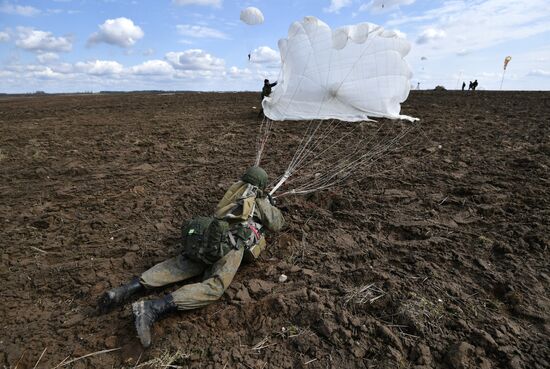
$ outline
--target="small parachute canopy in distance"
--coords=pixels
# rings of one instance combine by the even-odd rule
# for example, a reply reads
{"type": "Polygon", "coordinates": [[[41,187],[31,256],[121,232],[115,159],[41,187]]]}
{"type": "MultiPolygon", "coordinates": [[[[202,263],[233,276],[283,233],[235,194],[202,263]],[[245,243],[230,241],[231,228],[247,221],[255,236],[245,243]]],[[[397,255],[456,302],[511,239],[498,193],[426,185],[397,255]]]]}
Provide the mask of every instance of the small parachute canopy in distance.
{"type": "Polygon", "coordinates": [[[511,60],[512,58],[511,56],[507,56],[504,61],[504,70],[506,70],[508,64],[511,60]]]}
{"type": "Polygon", "coordinates": [[[427,60],[428,58],[424,56],[423,55],[420,59],[423,61],[427,60]]]}
{"type": "Polygon", "coordinates": [[[262,24],[264,21],[264,17],[262,13],[258,8],[254,7],[248,7],[246,8],[241,10],[240,16],[240,20],[249,25],[255,25],[262,24]]]}
{"type": "Polygon", "coordinates": [[[282,77],[270,96],[265,98],[262,103],[265,115],[272,120],[338,119],[344,121],[356,121],[367,120],[371,117],[383,117],[397,119],[415,119],[400,114],[400,103],[405,101],[409,93],[412,74],[409,66],[404,59],[410,49],[409,42],[392,31],[385,30],[380,26],[370,23],[363,23],[343,27],[333,30],[325,23],[314,17],[306,17],[301,21],[293,23],[289,28],[288,37],[279,41],[279,46],[282,63],[282,77]]]}

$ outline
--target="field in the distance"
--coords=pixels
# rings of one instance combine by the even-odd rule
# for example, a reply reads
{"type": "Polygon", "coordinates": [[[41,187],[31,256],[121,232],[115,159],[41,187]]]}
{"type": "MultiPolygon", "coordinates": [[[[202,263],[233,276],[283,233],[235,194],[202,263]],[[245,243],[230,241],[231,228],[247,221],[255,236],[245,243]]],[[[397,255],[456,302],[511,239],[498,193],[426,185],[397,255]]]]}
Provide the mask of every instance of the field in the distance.
{"type": "MultiPolygon", "coordinates": [[[[269,250],[258,263],[243,266],[222,300],[201,310],[173,314],[155,326],[152,349],[142,352],[134,331],[129,305],[102,316],[95,314],[96,299],[105,289],[118,285],[178,251],[179,225],[191,216],[209,214],[226,189],[253,162],[258,121],[252,106],[258,106],[258,94],[242,93],[128,94],[3,97],[0,102],[0,367],[33,368],[42,355],[37,367],[52,368],[63,361],[107,349],[121,349],[72,362],[64,367],[87,368],[132,367],[172,352],[180,355],[172,364],[185,368],[550,368],[550,257],[550,92],[414,92],[403,106],[403,113],[423,119],[418,144],[387,156],[374,171],[360,173],[344,187],[307,196],[282,199],[288,226],[283,234],[271,238],[269,250]],[[276,283],[281,272],[290,277],[284,284],[276,283]]],[[[264,163],[271,175],[281,174],[306,123],[286,123],[276,126],[264,163]]],[[[177,285],[157,293],[172,291],[177,285]]]]}

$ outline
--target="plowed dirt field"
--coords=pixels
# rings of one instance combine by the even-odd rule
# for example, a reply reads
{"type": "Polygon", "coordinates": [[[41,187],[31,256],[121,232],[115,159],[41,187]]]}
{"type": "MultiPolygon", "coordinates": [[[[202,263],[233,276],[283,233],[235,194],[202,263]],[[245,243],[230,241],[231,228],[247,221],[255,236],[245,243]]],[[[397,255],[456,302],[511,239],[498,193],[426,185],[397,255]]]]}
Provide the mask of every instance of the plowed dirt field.
{"type": "MultiPolygon", "coordinates": [[[[0,99],[0,365],[9,368],[135,368],[149,361],[150,367],[215,368],[511,368],[550,368],[550,170],[550,92],[413,92],[403,107],[402,113],[422,118],[418,142],[386,156],[375,168],[355,175],[341,187],[304,196],[288,196],[279,200],[288,224],[283,233],[271,236],[268,250],[257,263],[243,264],[232,284],[220,301],[200,310],[176,313],[154,325],[152,347],[143,352],[134,332],[130,304],[100,316],[96,310],[96,300],[104,290],[122,284],[154,264],[178,253],[179,226],[192,216],[210,214],[228,186],[254,161],[258,96],[251,93],[208,93],[15,96],[0,99]],[[285,284],[277,281],[282,273],[289,277],[285,284]]],[[[263,164],[271,175],[282,173],[307,122],[287,122],[276,125],[263,164]]],[[[175,289],[175,285],[146,295],[156,297],[175,289]]]]}

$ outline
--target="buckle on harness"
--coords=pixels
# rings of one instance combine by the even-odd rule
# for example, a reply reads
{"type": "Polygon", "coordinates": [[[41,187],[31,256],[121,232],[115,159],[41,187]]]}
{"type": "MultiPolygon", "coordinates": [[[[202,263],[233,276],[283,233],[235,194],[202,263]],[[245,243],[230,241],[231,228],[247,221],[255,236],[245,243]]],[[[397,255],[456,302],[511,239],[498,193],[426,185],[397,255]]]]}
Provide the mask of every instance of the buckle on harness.
{"type": "Polygon", "coordinates": [[[252,224],[248,224],[248,228],[254,233],[256,240],[259,240],[261,237],[259,230],[252,224]]]}
{"type": "Polygon", "coordinates": [[[231,244],[235,249],[239,249],[238,244],[234,236],[230,230],[227,234],[228,234],[228,237],[231,244]]]}

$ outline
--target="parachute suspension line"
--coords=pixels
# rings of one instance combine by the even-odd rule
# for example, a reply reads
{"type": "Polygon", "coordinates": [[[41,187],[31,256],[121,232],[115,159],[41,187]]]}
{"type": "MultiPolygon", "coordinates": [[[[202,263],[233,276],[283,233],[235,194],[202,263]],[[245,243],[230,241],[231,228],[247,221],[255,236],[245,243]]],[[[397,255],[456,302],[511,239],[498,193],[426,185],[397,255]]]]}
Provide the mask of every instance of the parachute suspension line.
{"type": "MultiPolygon", "coordinates": [[[[348,132],[342,137],[335,141],[333,141],[331,145],[322,151],[305,164],[304,166],[310,165],[312,161],[316,159],[316,157],[320,157],[345,139],[354,134],[357,129],[357,124],[355,127],[348,132]]],[[[355,147],[350,153],[346,155],[342,155],[342,157],[347,156],[345,157],[350,157],[359,151],[361,147],[370,144],[371,139],[363,146],[364,139],[359,140],[355,145],[355,147]]],[[[320,160],[317,164],[320,164],[329,160],[334,161],[334,158],[332,158],[327,155],[320,160]]],[[[376,135],[382,128],[382,124],[375,133],[376,135]]],[[[329,163],[332,164],[334,163],[329,163]]]]}
{"type": "Polygon", "coordinates": [[[270,192],[270,195],[274,194],[281,185],[293,174],[294,170],[295,164],[299,159],[313,138],[315,133],[319,128],[320,124],[313,128],[312,121],[310,121],[306,133],[302,138],[300,143],[299,148],[295,153],[289,165],[285,171],[283,175],[270,192]]]}
{"type": "MultiPolygon", "coordinates": [[[[331,120],[327,128],[323,131],[324,135],[319,139],[315,139],[315,143],[312,148],[310,145],[323,123],[321,119],[312,132],[311,129],[313,119],[309,125],[306,134],[297,149],[288,167],[270,192],[272,196],[278,189],[282,185],[297,171],[313,161],[325,152],[342,140],[343,138],[334,143],[320,153],[314,156],[313,153],[324,141],[337,128],[340,123],[334,126],[334,120],[331,120]]],[[[350,75],[352,71],[366,53],[367,48],[365,48],[358,59],[354,63],[352,67],[340,83],[336,91],[340,88],[350,75]]],[[[319,115],[326,101],[326,97],[320,102],[317,115],[319,115]]],[[[313,52],[309,52],[307,61],[304,65],[308,65],[313,52]]],[[[297,88],[289,102],[290,104],[299,88],[297,88]]],[[[330,73],[327,74],[325,84],[327,86],[330,73]]],[[[304,78],[303,73],[299,84],[300,86],[304,78]]],[[[329,93],[330,99],[336,98],[329,93]]],[[[317,70],[320,71],[321,69],[317,63],[317,70]]],[[[324,88],[328,91],[327,87],[320,85],[324,88]]],[[[332,60],[332,52],[329,59],[332,60]]],[[[370,37],[367,41],[370,42],[370,37]]],[[[317,59],[315,62],[318,63],[317,59]]]]}
{"type": "Polygon", "coordinates": [[[340,182],[348,177],[356,168],[365,164],[365,162],[369,162],[373,163],[380,158],[390,150],[394,144],[398,144],[402,138],[408,133],[410,129],[402,131],[400,134],[390,139],[384,138],[387,141],[378,143],[370,150],[368,152],[361,155],[357,158],[353,159],[355,153],[350,154],[347,159],[340,162],[336,169],[333,173],[329,174],[328,179],[321,179],[317,181],[317,183],[310,184],[309,188],[313,188],[318,184],[324,188],[329,187],[340,182]],[[330,183],[330,180],[334,179],[335,177],[336,179],[335,183],[330,183]],[[342,178],[337,178],[341,175],[342,178]]]}
{"type": "Polygon", "coordinates": [[[261,158],[267,142],[273,126],[273,122],[270,118],[264,117],[260,125],[258,139],[256,147],[256,155],[255,166],[260,166],[261,158]]]}
{"type": "MultiPolygon", "coordinates": [[[[399,143],[409,132],[415,128],[413,123],[405,129],[404,129],[397,135],[392,138],[390,133],[374,146],[367,152],[356,157],[356,155],[367,140],[360,140],[359,144],[348,154],[341,158],[332,158],[337,164],[333,166],[331,171],[324,175],[316,178],[308,184],[296,188],[277,196],[280,197],[292,194],[304,194],[313,192],[335,186],[341,183],[345,180],[355,171],[360,167],[363,169],[368,169],[390,151],[399,149],[399,143]]],[[[367,141],[372,141],[372,138],[367,141]]],[[[381,129],[380,127],[377,132],[381,129]]]]}
{"type": "Polygon", "coordinates": [[[400,147],[398,145],[401,141],[414,127],[410,126],[408,129],[404,130],[398,135],[388,140],[386,137],[384,142],[381,141],[370,150],[355,160],[349,160],[344,162],[329,178],[324,181],[319,183],[315,183],[310,186],[309,191],[316,191],[318,186],[322,189],[338,185],[348,178],[352,173],[360,168],[364,170],[368,169],[383,157],[391,150],[396,150],[400,147]]]}
{"type": "Polygon", "coordinates": [[[334,124],[334,119],[324,127],[323,121],[319,121],[315,126],[314,121],[310,121],[306,133],[303,137],[299,146],[285,172],[279,181],[271,191],[271,195],[295,173],[298,169],[302,167],[303,162],[310,156],[311,156],[319,145],[321,145],[324,140],[329,137],[331,132],[335,129],[334,124]],[[321,133],[317,133],[322,128],[321,133]]]}
{"type": "Polygon", "coordinates": [[[295,160],[290,163],[289,167],[294,172],[299,168],[305,159],[312,154],[317,147],[325,140],[334,129],[334,120],[332,120],[323,131],[318,135],[320,136],[318,139],[314,140],[317,136],[317,132],[320,128],[324,126],[321,120],[317,125],[314,131],[310,134],[306,143],[302,147],[300,151],[295,154],[295,160]],[[313,146],[309,147],[311,143],[313,146]]]}
{"type": "MultiPolygon", "coordinates": [[[[357,137],[360,139],[347,140],[359,129],[357,124],[348,129],[341,130],[343,122],[331,120],[328,124],[322,120],[317,122],[312,118],[307,126],[306,132],[302,137],[287,168],[281,176],[275,181],[275,185],[270,192],[272,195],[286,183],[296,187],[277,196],[309,193],[340,184],[348,178],[360,167],[364,169],[371,167],[391,150],[398,150],[406,145],[401,145],[401,140],[414,128],[414,124],[401,126],[401,131],[396,135],[392,125],[390,130],[380,134],[386,122],[379,126],[375,133],[367,137],[357,137]],[[307,175],[308,179],[313,179],[306,182],[306,176],[291,177],[297,172],[306,168],[309,174],[314,173],[314,179],[307,175]],[[345,152],[340,152],[343,147],[345,152]]],[[[361,105],[356,107],[349,102],[344,100],[338,95],[338,91],[351,76],[366,55],[374,54],[379,51],[371,52],[370,47],[365,47],[346,72],[338,74],[338,78],[333,85],[329,86],[332,70],[332,59],[337,54],[330,53],[328,66],[321,64],[322,60],[316,58],[314,51],[302,55],[306,61],[303,72],[298,75],[299,79],[292,92],[288,91],[290,96],[285,108],[278,111],[283,113],[295,99],[304,81],[315,84],[326,91],[319,102],[317,116],[321,116],[324,107],[328,104],[346,104],[362,111],[361,105]],[[314,75],[306,74],[312,57],[315,63],[312,67],[319,75],[317,81],[314,75]],[[325,79],[321,74],[323,69],[329,67],[325,79]]],[[[377,27],[368,33],[376,35],[367,38],[366,42],[373,45],[381,27],[377,27]]],[[[303,47],[304,43],[292,43],[286,50],[286,55],[294,47],[303,47]]],[[[375,111],[373,116],[388,116],[383,108],[379,115],[375,111]]],[[[308,38],[310,44],[310,50],[314,50],[312,40],[308,38]]],[[[381,90],[380,81],[377,79],[378,89],[381,90]]],[[[378,62],[375,66],[378,75],[378,62]]],[[[281,68],[280,75],[284,72],[281,68]]],[[[361,125],[361,136],[363,131],[361,125]]]]}
{"type": "MultiPolygon", "coordinates": [[[[323,133],[320,140],[316,140],[312,149],[310,146],[316,136],[316,134],[323,125],[323,120],[321,120],[314,127],[313,120],[311,120],[308,126],[306,133],[303,137],[292,159],[283,175],[270,192],[270,195],[273,195],[281,185],[285,183],[287,179],[291,177],[301,166],[304,160],[308,158],[311,154],[330,134],[335,128],[331,128],[335,120],[331,120],[327,127],[320,131],[323,133]]],[[[327,98],[322,99],[317,114],[318,116],[327,98]]],[[[299,88],[296,89],[289,103],[292,101],[299,88]]],[[[308,56],[308,64],[312,54],[311,52],[308,56]]],[[[300,86],[304,78],[303,76],[299,83],[300,86]]]]}
{"type": "MultiPolygon", "coordinates": [[[[287,168],[287,169],[282,176],[280,176],[278,181],[273,188],[270,193],[270,195],[274,193],[293,173],[287,168]]],[[[295,90],[289,103],[294,99],[294,97],[299,90],[304,78],[303,75],[295,90]]],[[[256,161],[259,165],[261,158],[261,153],[262,152],[258,151],[256,161]]],[[[268,117],[264,118],[270,121],[269,131],[274,123],[268,117]]],[[[312,52],[310,52],[307,61],[305,65],[307,66],[312,55],[312,52]]],[[[285,55],[285,60],[290,50],[290,49],[287,49],[285,55]]],[[[267,136],[263,144],[264,148],[267,141],[267,136]]],[[[282,67],[279,73],[279,78],[282,73],[282,67]]],[[[302,143],[306,137],[305,136],[302,139],[302,143]]],[[[261,149],[263,152],[263,147],[261,149]]]]}

